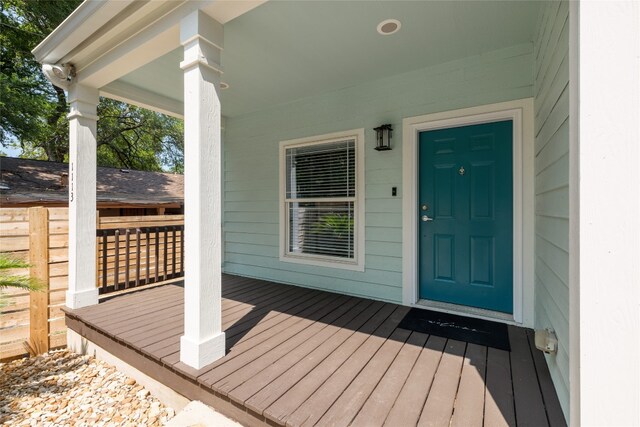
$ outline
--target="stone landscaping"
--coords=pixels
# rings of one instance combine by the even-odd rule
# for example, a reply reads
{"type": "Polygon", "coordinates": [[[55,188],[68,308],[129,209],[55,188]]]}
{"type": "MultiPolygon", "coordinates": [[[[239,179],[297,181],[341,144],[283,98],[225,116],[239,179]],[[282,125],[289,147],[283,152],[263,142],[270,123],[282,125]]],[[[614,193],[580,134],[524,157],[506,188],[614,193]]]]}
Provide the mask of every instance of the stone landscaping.
{"type": "Polygon", "coordinates": [[[134,380],[119,372],[113,367],[90,356],[85,356],[62,350],[31,358],[18,360],[0,365],[0,426],[7,426],[160,426],[175,416],[174,410],[163,405],[134,380]]]}

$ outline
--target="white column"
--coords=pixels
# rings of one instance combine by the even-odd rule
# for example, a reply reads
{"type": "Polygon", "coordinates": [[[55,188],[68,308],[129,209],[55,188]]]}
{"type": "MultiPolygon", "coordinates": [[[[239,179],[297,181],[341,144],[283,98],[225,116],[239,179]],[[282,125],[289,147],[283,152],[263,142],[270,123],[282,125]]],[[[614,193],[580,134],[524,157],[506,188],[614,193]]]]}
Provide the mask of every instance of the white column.
{"type": "Polygon", "coordinates": [[[96,156],[96,146],[98,90],[77,84],[70,87],[68,94],[70,104],[69,123],[70,140],[69,145],[69,255],[68,290],[66,294],[66,305],[73,309],[84,307],[98,303],[98,291],[96,284],[96,176],[97,161],[96,156]]]}
{"type": "Polygon", "coordinates": [[[225,336],[222,331],[221,312],[221,110],[219,97],[220,67],[220,57],[223,41],[223,26],[200,11],[195,11],[182,20],[180,35],[184,51],[184,59],[180,66],[184,72],[185,218],[185,302],[185,331],[181,339],[180,360],[197,370],[225,355],[225,336]]]}
{"type": "Polygon", "coordinates": [[[596,426],[640,426],[640,2],[628,0],[605,2],[572,2],[570,10],[571,107],[570,178],[570,300],[571,330],[570,361],[571,425],[596,426]]]}

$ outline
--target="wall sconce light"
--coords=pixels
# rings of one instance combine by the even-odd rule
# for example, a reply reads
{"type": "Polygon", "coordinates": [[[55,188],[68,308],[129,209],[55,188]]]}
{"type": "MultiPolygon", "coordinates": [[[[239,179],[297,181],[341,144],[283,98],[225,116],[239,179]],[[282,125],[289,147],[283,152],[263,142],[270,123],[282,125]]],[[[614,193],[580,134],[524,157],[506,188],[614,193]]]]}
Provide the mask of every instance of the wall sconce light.
{"type": "Polygon", "coordinates": [[[375,150],[382,151],[391,150],[390,142],[392,134],[392,128],[391,124],[385,124],[373,129],[376,133],[376,145],[375,150]]]}

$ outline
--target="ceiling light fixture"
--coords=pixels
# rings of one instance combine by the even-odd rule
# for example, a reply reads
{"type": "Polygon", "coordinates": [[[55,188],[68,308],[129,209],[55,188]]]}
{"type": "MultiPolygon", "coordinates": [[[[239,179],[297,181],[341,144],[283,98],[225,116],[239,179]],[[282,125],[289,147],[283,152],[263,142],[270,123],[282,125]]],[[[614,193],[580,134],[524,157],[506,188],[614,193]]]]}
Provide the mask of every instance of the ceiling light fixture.
{"type": "Polygon", "coordinates": [[[378,24],[377,29],[378,33],[382,35],[390,35],[395,33],[399,31],[401,27],[401,22],[396,19],[386,19],[378,24]]]}

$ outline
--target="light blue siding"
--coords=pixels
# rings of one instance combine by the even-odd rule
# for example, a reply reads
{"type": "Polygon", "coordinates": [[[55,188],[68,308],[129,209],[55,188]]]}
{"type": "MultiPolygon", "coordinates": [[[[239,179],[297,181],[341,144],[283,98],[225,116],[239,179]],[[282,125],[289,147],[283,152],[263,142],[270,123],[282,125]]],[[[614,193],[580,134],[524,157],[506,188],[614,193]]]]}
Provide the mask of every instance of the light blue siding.
{"type": "Polygon", "coordinates": [[[524,44],[346,88],[338,88],[333,92],[299,100],[230,119],[225,124],[225,186],[224,190],[225,272],[400,303],[402,292],[402,119],[411,116],[529,97],[533,96],[533,44],[524,44]],[[279,141],[329,133],[365,127],[366,224],[365,271],[360,272],[280,262],[279,257],[278,193],[279,189],[279,141]],[[394,124],[393,151],[381,152],[373,151],[374,137],[373,128],[384,123],[394,124]],[[398,187],[398,197],[391,197],[393,186],[398,187]]]}
{"type": "Polygon", "coordinates": [[[568,286],[569,258],[569,60],[569,32],[568,1],[547,3],[542,9],[534,45],[535,69],[535,239],[535,316],[536,328],[551,328],[555,330],[559,340],[559,349],[556,355],[546,357],[549,367],[565,416],[569,416],[569,290],[568,286]]]}

